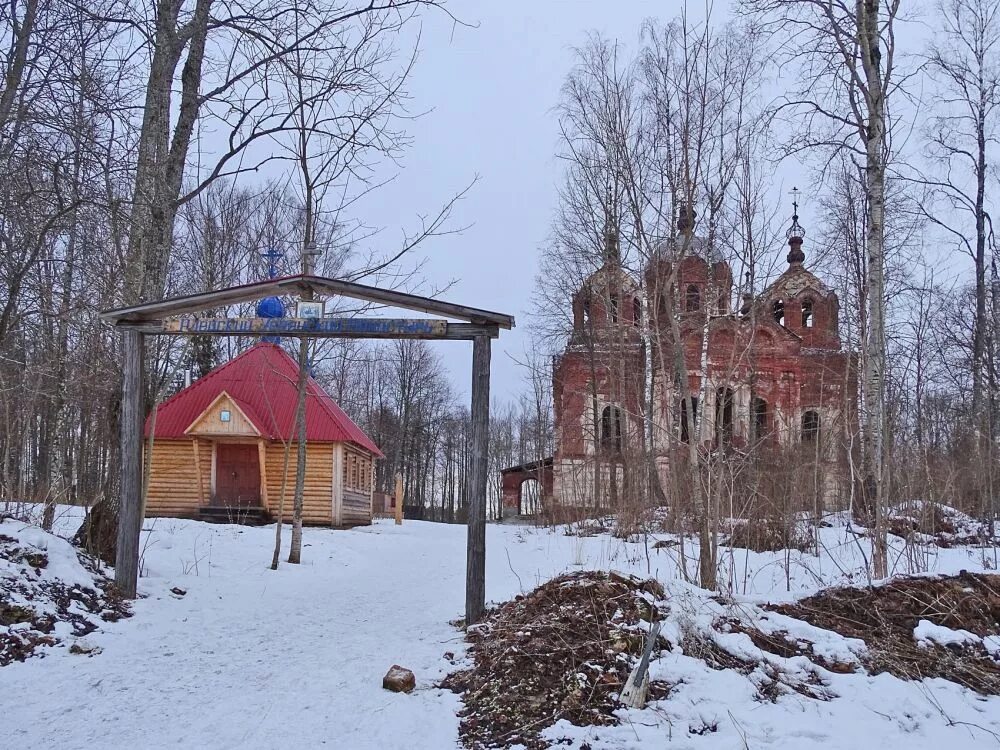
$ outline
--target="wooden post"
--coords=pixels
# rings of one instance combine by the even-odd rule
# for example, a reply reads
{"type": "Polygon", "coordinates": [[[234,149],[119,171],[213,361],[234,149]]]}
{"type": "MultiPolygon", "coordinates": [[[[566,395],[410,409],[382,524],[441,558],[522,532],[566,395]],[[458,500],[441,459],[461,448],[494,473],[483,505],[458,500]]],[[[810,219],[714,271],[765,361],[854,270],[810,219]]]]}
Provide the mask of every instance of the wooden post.
{"type": "Polygon", "coordinates": [[[332,527],[341,527],[343,523],[344,468],[344,455],[345,451],[343,443],[336,443],[333,448],[333,469],[332,486],[333,500],[332,527]]]}
{"type": "MultiPolygon", "coordinates": [[[[370,518],[373,522],[376,517],[374,506],[374,481],[375,477],[374,472],[374,456],[369,456],[369,463],[368,479],[369,483],[369,496],[370,518]]],[[[384,506],[382,512],[384,515],[384,506]]]]}
{"type": "Polygon", "coordinates": [[[403,483],[402,474],[396,474],[395,491],[395,509],[395,525],[402,525],[403,521],[403,504],[404,500],[403,489],[403,483]]]}
{"type": "Polygon", "coordinates": [[[122,596],[131,599],[136,598],[139,560],[139,540],[142,523],[142,460],[144,335],[134,330],[124,330],[123,335],[122,364],[123,373],[121,417],[121,474],[115,576],[115,582],[122,596]]]}
{"type": "Polygon", "coordinates": [[[474,338],[473,347],[471,411],[471,450],[467,489],[467,529],[466,626],[470,625],[480,620],[485,611],[485,538],[487,490],[489,407],[491,340],[487,335],[479,335],[474,338]]]}
{"type": "Polygon", "coordinates": [[[262,439],[257,442],[258,451],[259,473],[261,500],[262,505],[266,512],[270,513],[271,511],[267,486],[266,457],[266,442],[262,439]]]}
{"type": "Polygon", "coordinates": [[[195,474],[196,472],[199,506],[203,506],[207,505],[205,496],[200,457],[200,441],[196,436],[192,442],[193,447],[195,474]]]}

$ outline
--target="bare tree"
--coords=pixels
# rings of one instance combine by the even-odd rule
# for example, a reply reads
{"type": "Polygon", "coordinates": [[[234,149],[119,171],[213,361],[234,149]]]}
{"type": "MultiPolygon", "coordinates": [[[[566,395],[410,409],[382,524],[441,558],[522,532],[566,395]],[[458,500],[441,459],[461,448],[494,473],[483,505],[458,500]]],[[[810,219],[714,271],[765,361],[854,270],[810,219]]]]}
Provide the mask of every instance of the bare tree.
{"type": "Polygon", "coordinates": [[[865,414],[863,488],[864,501],[873,521],[873,564],[876,577],[884,577],[888,572],[884,511],[886,447],[885,380],[886,363],[885,224],[886,177],[892,154],[891,141],[890,100],[900,93],[901,76],[897,70],[896,35],[901,5],[899,0],[745,0],[744,6],[765,22],[789,57],[799,61],[800,86],[778,110],[790,113],[793,137],[784,147],[789,154],[811,150],[852,154],[863,167],[867,214],[865,248],[867,257],[868,323],[863,351],[863,397],[865,414]]]}
{"type": "MultiPolygon", "coordinates": [[[[213,0],[157,0],[152,7],[125,8],[123,13],[104,14],[122,30],[123,40],[138,40],[138,49],[125,49],[128,59],[143,51],[150,58],[143,88],[142,122],[136,139],[134,174],[121,295],[127,305],[162,297],[166,288],[178,210],[220,178],[251,174],[272,158],[267,146],[287,134],[322,127],[322,123],[304,121],[303,115],[314,103],[294,97],[272,95],[288,68],[307,53],[315,64],[306,73],[314,82],[336,77],[338,61],[351,60],[360,67],[376,65],[367,71],[375,80],[395,80],[381,57],[368,58],[346,43],[361,34],[362,43],[379,50],[424,7],[436,5],[435,0],[387,0],[381,3],[357,3],[345,0],[332,4],[315,0],[268,0],[264,3],[218,3],[213,0]],[[199,150],[199,162],[192,168],[191,149],[202,123],[225,133],[221,148],[199,150]]],[[[107,508],[91,514],[82,532],[85,538],[110,538],[112,533],[88,533],[90,525],[115,526],[118,504],[112,500],[107,508]]],[[[151,407],[152,389],[148,389],[146,408],[151,407]]],[[[360,92],[357,99],[363,105],[367,94],[360,92]]]]}
{"type": "Polygon", "coordinates": [[[252,172],[271,157],[254,147],[286,131],[301,132],[301,113],[311,104],[296,98],[275,99],[270,93],[282,70],[307,51],[321,63],[309,73],[317,80],[335,72],[328,63],[344,50],[343,40],[356,28],[376,28],[388,36],[410,21],[418,7],[434,4],[433,0],[387,0],[381,3],[355,3],[345,0],[332,5],[311,0],[270,0],[266,4],[218,3],[212,0],[157,0],[151,18],[129,17],[120,19],[125,26],[152,26],[146,40],[151,59],[145,91],[142,128],[139,135],[128,261],[129,275],[124,298],[129,302],[161,297],[164,290],[176,210],[219,177],[252,172]],[[229,131],[225,149],[201,167],[195,187],[184,195],[181,190],[195,129],[200,119],[217,122],[229,131]],[[173,96],[179,78],[180,94],[174,110],[173,96]]]}
{"type": "Polygon", "coordinates": [[[995,184],[991,176],[990,149],[997,144],[998,115],[1000,111],[1000,3],[995,0],[942,0],[935,5],[939,26],[928,51],[927,68],[939,107],[930,119],[927,148],[935,174],[915,178],[930,189],[930,200],[922,207],[925,214],[973,259],[975,279],[975,309],[972,342],[972,423],[977,451],[985,450],[992,436],[987,405],[985,357],[987,353],[988,318],[987,249],[992,250],[993,234],[990,216],[988,187],[995,184]]]}

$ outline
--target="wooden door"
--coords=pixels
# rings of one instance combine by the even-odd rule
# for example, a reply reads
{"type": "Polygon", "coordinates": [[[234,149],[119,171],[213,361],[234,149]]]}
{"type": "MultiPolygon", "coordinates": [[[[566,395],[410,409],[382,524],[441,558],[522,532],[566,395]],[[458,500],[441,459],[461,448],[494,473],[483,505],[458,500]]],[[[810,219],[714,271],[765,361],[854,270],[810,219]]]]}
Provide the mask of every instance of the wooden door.
{"type": "Polygon", "coordinates": [[[257,444],[233,444],[219,443],[216,447],[216,487],[213,499],[213,504],[229,507],[261,506],[260,470],[257,444]]]}

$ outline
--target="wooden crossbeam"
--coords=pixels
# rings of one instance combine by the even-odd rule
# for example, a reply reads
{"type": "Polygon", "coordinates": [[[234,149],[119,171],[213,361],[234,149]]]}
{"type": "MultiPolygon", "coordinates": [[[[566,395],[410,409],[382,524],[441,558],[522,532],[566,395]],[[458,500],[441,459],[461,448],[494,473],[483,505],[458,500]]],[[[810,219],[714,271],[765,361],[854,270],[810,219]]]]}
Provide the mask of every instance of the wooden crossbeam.
{"type": "Polygon", "coordinates": [[[130,322],[135,323],[159,320],[172,316],[185,315],[253,301],[272,295],[321,294],[340,296],[380,305],[447,317],[482,325],[494,325],[507,330],[514,326],[514,318],[510,315],[397,291],[378,288],[343,280],[309,275],[295,275],[208,292],[182,296],[102,312],[100,317],[112,323],[130,322]]]}
{"type": "Polygon", "coordinates": [[[498,326],[489,324],[453,323],[438,319],[340,318],[188,318],[164,321],[120,322],[117,327],[124,330],[132,330],[151,335],[173,335],[182,336],[201,335],[224,336],[277,336],[323,338],[389,339],[405,338],[416,339],[469,340],[482,335],[492,338],[499,336],[498,326]]]}
{"type": "Polygon", "coordinates": [[[349,336],[359,334],[374,336],[414,336],[443,337],[447,332],[447,321],[435,319],[380,319],[353,317],[349,318],[204,318],[187,317],[163,322],[163,333],[189,334],[264,334],[275,335],[306,334],[313,335],[324,333],[331,335],[349,336]]]}

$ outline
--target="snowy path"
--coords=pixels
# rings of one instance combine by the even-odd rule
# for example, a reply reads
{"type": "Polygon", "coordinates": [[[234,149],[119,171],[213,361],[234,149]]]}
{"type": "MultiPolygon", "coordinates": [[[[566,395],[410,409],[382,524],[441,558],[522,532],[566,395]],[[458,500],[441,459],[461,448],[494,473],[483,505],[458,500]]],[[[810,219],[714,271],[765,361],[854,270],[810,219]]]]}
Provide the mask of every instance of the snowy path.
{"type": "MultiPolygon", "coordinates": [[[[455,668],[442,655],[462,652],[462,634],[448,623],[464,613],[465,527],[413,522],[397,528],[391,521],[349,531],[306,529],[302,566],[281,565],[277,573],[269,569],[274,530],[157,519],[148,520],[144,561],[149,576],[140,580],[141,599],[132,618],[109,626],[95,640],[104,652],[92,658],[68,655],[63,650],[0,670],[0,695],[21,694],[31,699],[5,703],[3,724],[8,733],[0,747],[71,748],[224,748],[335,747],[349,749],[400,747],[434,750],[456,746],[459,699],[432,685],[455,668]],[[380,688],[383,674],[395,662],[417,673],[417,690],[409,696],[392,694],[380,688]],[[180,600],[168,592],[174,585],[188,591],[180,600]]],[[[564,569],[580,552],[581,540],[516,528],[489,526],[488,597],[503,600],[527,588],[564,569]]],[[[592,539],[594,562],[608,557],[592,539]]],[[[68,516],[61,521],[67,534],[79,523],[68,516]]],[[[287,551],[288,528],[282,537],[287,551]]]]}
{"type": "Polygon", "coordinates": [[[463,539],[451,529],[436,535],[410,524],[400,529],[382,524],[356,533],[307,530],[303,566],[282,565],[277,573],[266,569],[269,530],[203,526],[193,536],[181,522],[158,521],[157,545],[147,553],[155,577],[144,581],[151,598],[137,605],[134,618],[112,626],[98,639],[104,653],[92,658],[53,656],[0,671],[0,694],[32,696],[28,701],[6,702],[4,723],[11,732],[0,744],[9,747],[104,748],[121,747],[305,748],[324,746],[350,748],[398,746],[401,737],[413,748],[453,747],[457,722],[448,720],[458,703],[456,696],[429,688],[426,678],[448,668],[441,654],[460,649],[460,634],[447,623],[461,612],[464,576],[463,539]],[[403,663],[425,679],[413,696],[399,696],[381,690],[381,676],[393,662],[403,663]],[[171,557],[188,567],[199,555],[199,576],[161,568],[158,559],[171,557]],[[392,545],[372,545],[371,535],[392,534],[392,545]],[[188,590],[180,600],[166,592],[174,584],[188,590]],[[163,529],[172,524],[181,528],[175,533],[163,529]]]}
{"type": "MultiPolygon", "coordinates": [[[[409,522],[400,528],[387,521],[355,531],[305,530],[304,565],[268,570],[274,529],[211,525],[163,518],[147,523],[143,593],[133,616],[89,637],[103,652],[90,658],[51,648],[44,657],[0,669],[0,695],[4,696],[0,748],[64,749],[175,748],[310,748],[446,750],[457,746],[459,697],[432,686],[454,667],[442,655],[462,651],[461,634],[448,623],[464,611],[465,527],[409,522]],[[382,691],[381,677],[393,662],[415,670],[418,689],[409,696],[382,691]],[[181,599],[168,593],[174,585],[188,591],[181,599]]],[[[746,735],[752,748],[856,748],[867,737],[917,748],[1000,746],[987,732],[944,724],[938,710],[981,726],[998,726],[998,699],[982,701],[949,683],[901,685],[882,676],[852,678],[832,703],[817,703],[792,697],[771,705],[757,703],[742,676],[709,670],[684,657],[664,660],[665,677],[685,683],[662,708],[636,715],[635,725],[604,729],[566,731],[595,748],[659,747],[670,736],[674,748],[732,748],[746,735]],[[722,723],[717,734],[690,736],[685,726],[715,718],[722,723]]],[[[607,568],[647,573],[646,548],[604,535],[581,539],[550,531],[488,526],[487,595],[503,601],[567,569],[607,568]]],[[[829,559],[798,555],[787,578],[782,554],[739,553],[737,579],[749,582],[748,592],[781,597],[789,580],[793,589],[815,590],[819,578],[833,579],[852,566],[857,544],[841,541],[829,559]]],[[[678,576],[673,552],[651,552],[648,571],[665,582],[678,576]]],[[[976,567],[965,550],[949,550],[931,565],[942,571],[976,567]]],[[[62,520],[63,531],[75,529],[76,520],[62,520]]],[[[826,529],[833,546],[841,531],[826,529]]]]}

